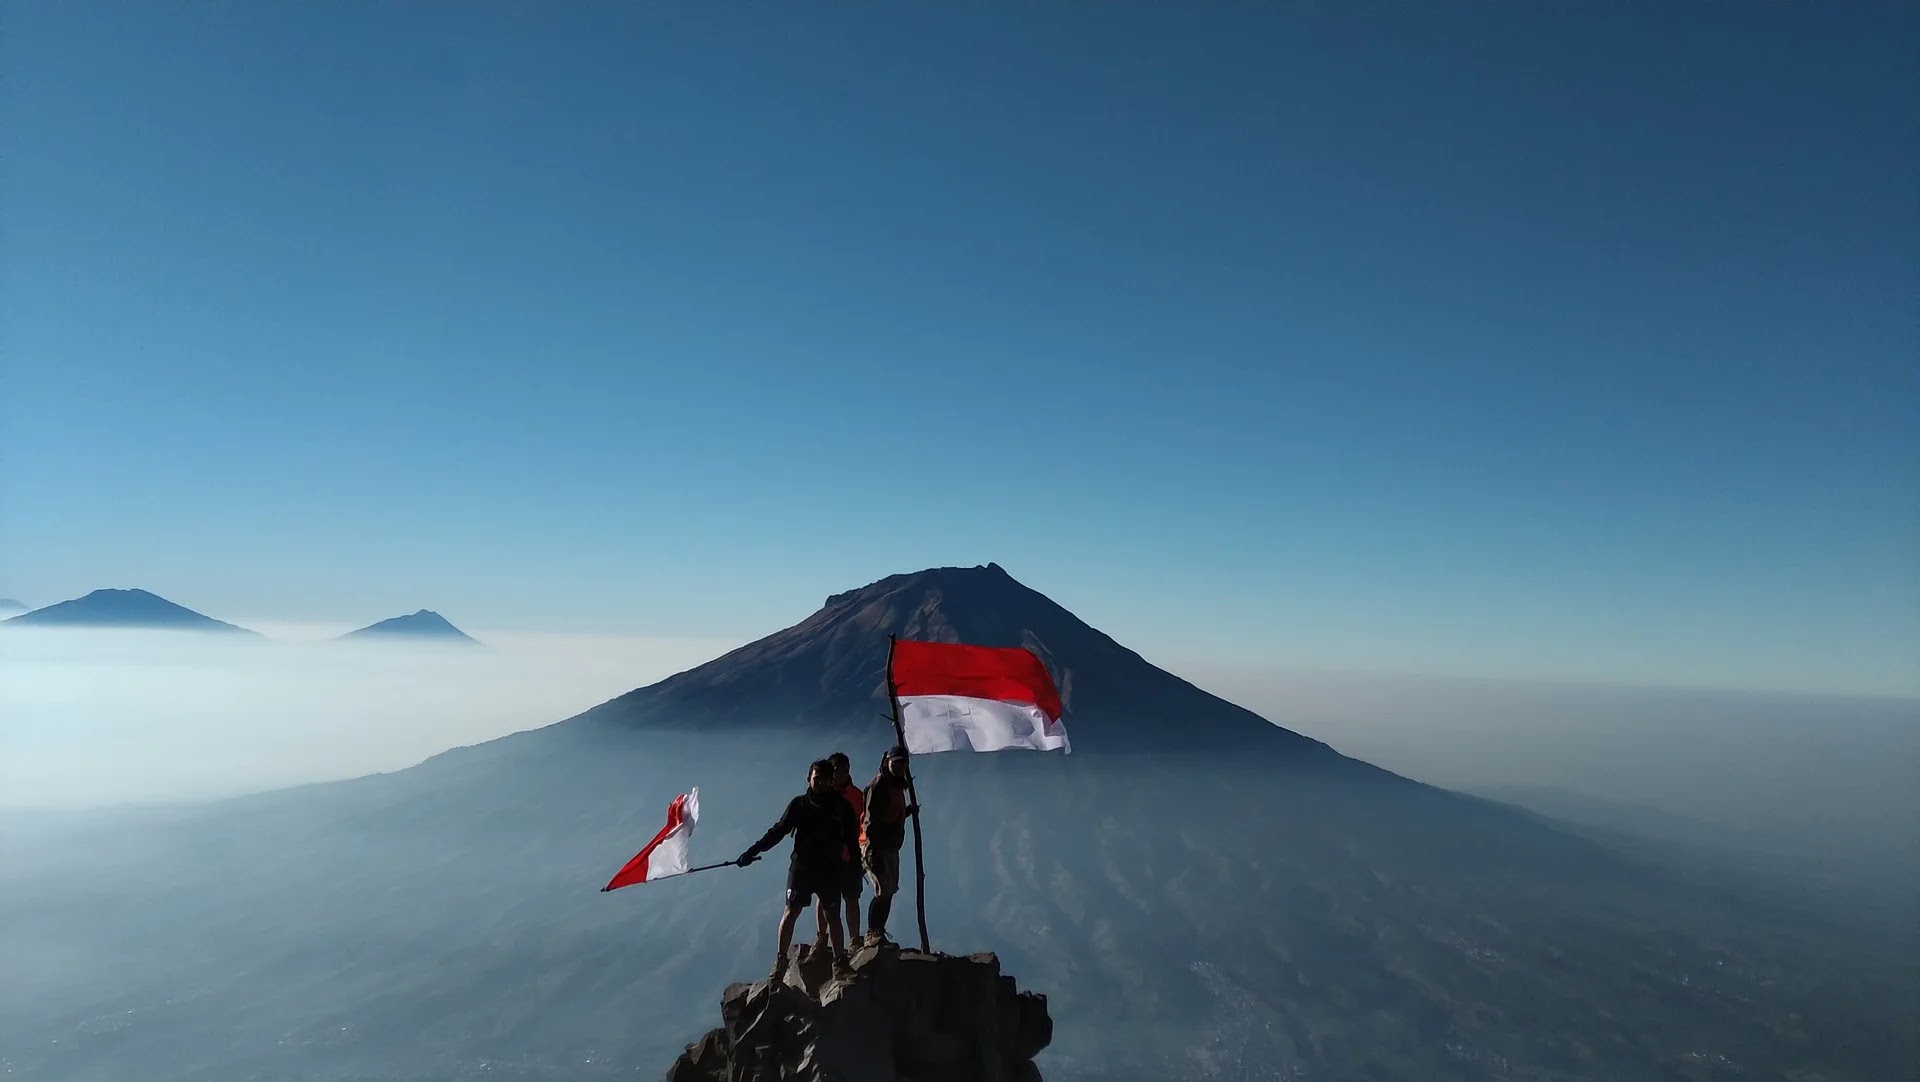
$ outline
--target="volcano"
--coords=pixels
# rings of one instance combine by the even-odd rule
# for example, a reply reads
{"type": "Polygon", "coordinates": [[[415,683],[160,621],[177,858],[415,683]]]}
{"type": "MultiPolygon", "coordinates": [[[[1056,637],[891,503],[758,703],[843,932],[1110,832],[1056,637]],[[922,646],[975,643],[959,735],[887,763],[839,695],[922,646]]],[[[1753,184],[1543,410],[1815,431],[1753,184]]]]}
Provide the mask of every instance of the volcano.
{"type": "Polygon", "coordinates": [[[232,633],[254,635],[258,633],[204,615],[142,589],[98,589],[84,596],[30,611],[4,621],[11,626],[137,628],[232,633]]]}
{"type": "MultiPolygon", "coordinates": [[[[185,1081],[200,1078],[654,1078],[707,1029],[725,985],[767,972],[784,877],[779,858],[602,893],[599,886],[658,829],[675,794],[701,788],[695,862],[727,862],[772,822],[814,758],[844,749],[862,780],[891,741],[882,680],[887,635],[1031,647],[1060,684],[1075,751],[916,756],[929,938],[938,951],[989,951],[1047,1000],[1054,1040],[1034,1062],[1045,1079],[1709,1079],[1728,1075],[1861,1081],[1897,1077],[1920,1058],[1908,1017],[1911,948],[1724,880],[1579,837],[1537,816],[1400,777],[1272,724],[1163,671],[993,565],[898,574],[838,595],[786,630],[555,724],[442,754],[408,770],[191,807],[64,817],[12,816],[0,911],[0,1054],[18,1079],[185,1081]]],[[[899,941],[917,939],[911,885],[890,928],[899,941]]]]}
{"type": "Polygon", "coordinates": [[[859,589],[829,596],[818,611],[798,624],[590,711],[574,723],[722,732],[730,730],[805,732],[854,739],[889,707],[884,672],[888,637],[1028,648],[1044,662],[1061,692],[1064,720],[1079,751],[1184,754],[1270,754],[1333,766],[1342,759],[1326,745],[1277,726],[1154,665],[1045,596],[1016,580],[995,562],[971,568],[949,567],[891,576],[859,589]]]}
{"type": "Polygon", "coordinates": [[[467,635],[440,614],[431,610],[421,609],[413,613],[383,620],[339,636],[343,640],[359,640],[388,638],[445,642],[480,645],[478,641],[467,635]]]}

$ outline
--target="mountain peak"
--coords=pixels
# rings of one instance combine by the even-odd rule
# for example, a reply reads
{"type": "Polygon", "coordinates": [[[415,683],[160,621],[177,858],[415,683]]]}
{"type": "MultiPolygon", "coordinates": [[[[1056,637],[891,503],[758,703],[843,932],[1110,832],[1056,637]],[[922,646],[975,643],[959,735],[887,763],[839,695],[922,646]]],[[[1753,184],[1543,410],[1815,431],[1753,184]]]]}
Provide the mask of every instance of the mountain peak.
{"type": "Polygon", "coordinates": [[[1025,587],[998,564],[976,564],[970,568],[931,568],[887,577],[828,597],[820,613],[880,603],[890,607],[886,614],[868,614],[868,620],[878,620],[902,639],[935,639],[1011,648],[1024,643],[990,643],[980,636],[1004,635],[1039,605],[1067,612],[1036,591],[1025,587]],[[894,601],[913,598],[917,603],[903,610],[895,610],[894,601]],[[955,615],[961,620],[956,626],[952,621],[955,615]],[[987,622],[999,627],[984,627],[987,622]]]}
{"type": "Polygon", "coordinates": [[[206,616],[142,589],[132,588],[122,589],[95,589],[84,596],[27,612],[9,619],[5,623],[32,626],[84,626],[106,628],[136,628],[257,633],[206,616]]]}
{"type": "Polygon", "coordinates": [[[1065,723],[1074,735],[1076,749],[1179,750],[1250,744],[1332,755],[1326,746],[1278,727],[1155,666],[993,563],[971,567],[939,567],[888,576],[862,587],[830,595],[820,609],[801,622],[664,681],[606,703],[584,716],[620,724],[690,728],[790,727],[848,729],[868,726],[876,712],[886,712],[885,665],[888,637],[1026,648],[1043,660],[1061,693],[1065,723]]]}
{"type": "Polygon", "coordinates": [[[479,645],[477,641],[460,630],[440,614],[432,610],[422,608],[410,614],[387,619],[342,635],[341,639],[399,637],[460,642],[479,645]]]}

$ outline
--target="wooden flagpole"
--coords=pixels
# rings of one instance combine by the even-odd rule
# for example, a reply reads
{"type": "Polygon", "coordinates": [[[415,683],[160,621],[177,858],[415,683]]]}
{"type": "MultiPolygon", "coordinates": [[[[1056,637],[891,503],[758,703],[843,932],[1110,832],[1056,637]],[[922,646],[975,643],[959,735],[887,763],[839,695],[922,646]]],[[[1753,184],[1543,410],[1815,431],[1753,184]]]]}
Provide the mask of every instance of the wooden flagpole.
{"type": "MultiPolygon", "coordinates": [[[[926,953],[931,953],[925,913],[924,894],[925,873],[922,854],[921,813],[916,809],[911,817],[915,860],[916,909],[921,950],[926,953]]],[[[901,716],[900,703],[893,673],[894,650],[897,636],[890,633],[886,677],[892,713],[891,718],[895,730],[897,743],[904,751],[907,747],[901,716]]],[[[911,755],[907,754],[907,788],[910,805],[917,809],[919,805],[911,762],[911,755]]]]}

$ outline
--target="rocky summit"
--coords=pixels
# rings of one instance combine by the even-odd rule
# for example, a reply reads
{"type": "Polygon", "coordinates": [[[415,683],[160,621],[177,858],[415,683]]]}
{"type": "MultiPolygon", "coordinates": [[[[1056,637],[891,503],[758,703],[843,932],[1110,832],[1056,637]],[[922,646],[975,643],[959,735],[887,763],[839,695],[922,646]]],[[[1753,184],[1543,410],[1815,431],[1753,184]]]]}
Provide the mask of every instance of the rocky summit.
{"type": "Polygon", "coordinates": [[[833,980],[829,955],[795,946],[784,980],[731,984],[721,998],[722,1025],[689,1046],[667,1073],[668,1082],[1035,1082],[1041,1077],[1032,1059],[1052,1041],[1052,1024],[1045,995],[1019,991],[1014,977],[1002,974],[996,954],[961,956],[916,951],[881,942],[853,951],[851,976],[833,980]]]}

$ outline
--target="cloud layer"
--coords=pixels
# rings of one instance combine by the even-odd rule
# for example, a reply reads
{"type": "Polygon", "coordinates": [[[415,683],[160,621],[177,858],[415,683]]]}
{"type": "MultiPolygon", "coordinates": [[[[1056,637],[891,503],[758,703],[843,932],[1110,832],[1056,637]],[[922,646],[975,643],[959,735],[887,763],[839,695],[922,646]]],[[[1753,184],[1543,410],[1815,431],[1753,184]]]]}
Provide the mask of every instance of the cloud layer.
{"type": "Polygon", "coordinates": [[[348,643],[330,639],[343,628],[249,624],[275,637],[265,642],[169,632],[7,629],[0,645],[0,806],[77,807],[211,797],[403,768],[445,749],[551,723],[715,656],[737,644],[713,639],[608,637],[474,632],[490,649],[408,642],[348,643]]]}

